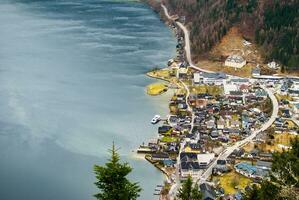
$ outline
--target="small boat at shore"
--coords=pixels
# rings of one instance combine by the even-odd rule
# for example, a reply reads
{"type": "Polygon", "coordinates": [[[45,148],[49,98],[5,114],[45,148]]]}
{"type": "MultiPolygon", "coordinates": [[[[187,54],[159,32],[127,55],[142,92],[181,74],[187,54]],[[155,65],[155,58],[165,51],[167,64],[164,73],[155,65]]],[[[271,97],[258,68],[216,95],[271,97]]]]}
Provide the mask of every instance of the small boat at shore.
{"type": "Polygon", "coordinates": [[[151,121],[152,124],[156,124],[161,120],[161,116],[159,115],[155,115],[153,119],[151,121]]]}

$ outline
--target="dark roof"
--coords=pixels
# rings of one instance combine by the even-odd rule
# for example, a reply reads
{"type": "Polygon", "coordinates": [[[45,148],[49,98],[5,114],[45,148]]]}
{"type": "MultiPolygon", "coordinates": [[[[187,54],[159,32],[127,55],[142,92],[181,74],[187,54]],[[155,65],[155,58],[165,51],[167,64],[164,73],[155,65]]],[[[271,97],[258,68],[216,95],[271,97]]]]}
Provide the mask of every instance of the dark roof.
{"type": "Polygon", "coordinates": [[[257,167],[260,167],[271,168],[272,164],[271,162],[262,161],[258,160],[256,164],[257,167]]]}
{"type": "Polygon", "coordinates": [[[171,165],[175,164],[175,161],[171,160],[165,160],[164,159],[163,164],[167,166],[171,166],[171,165]]]}
{"type": "Polygon", "coordinates": [[[199,186],[201,191],[203,194],[203,199],[206,200],[214,200],[216,199],[216,195],[215,191],[211,188],[211,186],[206,183],[204,183],[199,186]]]}
{"type": "Polygon", "coordinates": [[[226,164],[226,160],[217,160],[217,165],[225,165],[226,164]]]}
{"type": "Polygon", "coordinates": [[[201,75],[205,78],[209,78],[212,79],[210,78],[217,79],[226,79],[226,74],[224,73],[218,72],[220,73],[205,73],[205,72],[201,75]]]}
{"type": "Polygon", "coordinates": [[[243,92],[241,91],[230,91],[230,95],[239,96],[243,95],[243,92]]]}
{"type": "Polygon", "coordinates": [[[168,131],[173,127],[169,126],[164,126],[166,125],[159,127],[158,130],[159,133],[164,133],[168,131]]]}
{"type": "Polygon", "coordinates": [[[152,154],[152,157],[157,158],[169,158],[169,155],[166,153],[160,152],[162,153],[156,153],[152,154]]]}
{"type": "Polygon", "coordinates": [[[235,78],[231,79],[231,82],[237,82],[242,83],[249,82],[249,79],[241,78],[235,78]]]}
{"type": "Polygon", "coordinates": [[[252,74],[260,74],[261,73],[261,69],[258,67],[256,67],[252,69],[252,74]]]}
{"type": "Polygon", "coordinates": [[[213,137],[218,137],[219,135],[218,131],[216,130],[215,130],[211,132],[210,136],[213,137]]]}
{"type": "Polygon", "coordinates": [[[197,154],[195,153],[184,152],[180,153],[180,160],[183,161],[193,160],[197,160],[197,154]]]}
{"type": "Polygon", "coordinates": [[[181,169],[186,170],[194,170],[192,169],[199,170],[200,168],[199,163],[197,162],[181,162],[181,169]]]}
{"type": "Polygon", "coordinates": [[[194,149],[201,149],[201,145],[197,143],[192,143],[188,145],[191,147],[189,148],[194,149]]]}
{"type": "Polygon", "coordinates": [[[271,159],[272,155],[271,153],[260,153],[259,156],[262,157],[270,157],[271,159]]]}

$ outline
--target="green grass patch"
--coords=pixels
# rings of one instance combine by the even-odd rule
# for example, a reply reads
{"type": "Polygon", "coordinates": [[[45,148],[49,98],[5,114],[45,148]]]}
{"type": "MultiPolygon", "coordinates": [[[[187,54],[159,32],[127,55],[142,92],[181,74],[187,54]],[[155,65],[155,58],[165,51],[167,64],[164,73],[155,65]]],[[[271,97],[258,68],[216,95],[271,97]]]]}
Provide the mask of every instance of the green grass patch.
{"type": "Polygon", "coordinates": [[[165,142],[168,143],[173,142],[177,142],[178,140],[178,138],[176,137],[164,136],[163,138],[162,136],[161,142],[165,142]]]}

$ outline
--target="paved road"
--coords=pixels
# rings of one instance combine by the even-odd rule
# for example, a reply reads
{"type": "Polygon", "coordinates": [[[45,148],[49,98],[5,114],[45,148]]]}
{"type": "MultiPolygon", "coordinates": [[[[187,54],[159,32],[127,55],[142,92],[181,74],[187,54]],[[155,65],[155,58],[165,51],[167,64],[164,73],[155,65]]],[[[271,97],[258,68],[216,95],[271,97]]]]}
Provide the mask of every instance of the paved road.
{"type": "Polygon", "coordinates": [[[188,108],[188,110],[191,114],[191,127],[190,132],[194,131],[193,130],[194,124],[195,115],[193,111],[192,106],[190,105],[188,100],[190,95],[190,91],[187,85],[182,81],[181,82],[187,92],[185,102],[186,100],[186,103],[188,107],[187,110],[188,108]]]}
{"type": "MultiPolygon", "coordinates": [[[[179,153],[177,159],[176,167],[175,178],[175,184],[173,184],[169,191],[169,195],[170,199],[174,199],[174,198],[176,195],[177,190],[179,189],[181,185],[180,180],[179,170],[180,162],[180,157],[179,157],[186,143],[185,139],[181,144],[179,153]]],[[[188,100],[190,95],[190,91],[187,85],[182,81],[180,81],[181,83],[184,87],[187,92],[185,102],[186,100],[187,107],[188,105],[187,109],[191,114],[192,116],[190,133],[191,131],[192,133],[194,125],[194,121],[195,115],[192,109],[191,105],[190,105],[188,100]]]]}
{"type": "Polygon", "coordinates": [[[226,148],[217,158],[203,174],[203,175],[199,177],[197,181],[206,181],[211,174],[212,172],[213,166],[214,168],[217,163],[217,160],[220,159],[225,159],[235,150],[243,146],[254,139],[258,134],[268,129],[274,122],[278,115],[279,105],[277,100],[275,96],[272,91],[264,86],[261,86],[261,88],[267,92],[269,97],[271,100],[273,107],[273,109],[272,114],[270,118],[260,129],[256,130],[249,136],[243,140],[235,143],[234,145],[226,148]]]}
{"type": "MultiPolygon", "coordinates": [[[[278,115],[278,111],[279,107],[278,102],[272,91],[264,86],[261,86],[267,93],[272,102],[273,107],[273,111],[271,116],[269,120],[259,129],[255,131],[249,136],[243,140],[241,141],[236,142],[233,146],[228,147],[213,161],[205,172],[200,176],[198,178],[195,182],[202,182],[206,181],[211,174],[212,172],[213,167],[217,164],[217,160],[221,158],[221,159],[225,159],[235,150],[241,147],[251,141],[260,133],[264,131],[270,127],[273,123],[278,115]]],[[[181,23],[180,22],[176,22],[177,25],[183,30],[185,37],[185,49],[187,61],[189,62],[190,67],[194,68],[196,70],[209,73],[215,73],[215,72],[203,69],[198,67],[193,64],[191,56],[190,40],[189,36],[189,32],[187,28],[181,23]]],[[[174,184],[170,191],[169,195],[171,199],[173,199],[179,186],[179,180],[175,180],[177,184],[174,184]]],[[[170,16],[166,7],[162,4],[161,5],[164,11],[165,15],[169,20],[173,20],[171,16],[170,16]]],[[[190,94],[189,88],[183,83],[184,87],[187,89],[187,93],[186,102],[188,106],[188,110],[192,109],[188,103],[187,100],[190,94]]],[[[192,114],[192,123],[193,125],[194,116],[193,111],[192,114]]],[[[193,130],[193,126],[192,124],[192,128],[193,130]]]]}
{"type": "MultiPolygon", "coordinates": [[[[199,71],[210,73],[214,73],[215,72],[211,71],[200,68],[193,64],[192,58],[191,55],[190,39],[189,35],[190,35],[188,30],[182,23],[177,21],[178,22],[174,22],[182,29],[184,33],[185,43],[185,47],[186,57],[188,62],[190,66],[191,67],[199,71]]],[[[170,16],[168,11],[166,7],[162,3],[161,6],[163,8],[165,15],[168,19],[173,21],[173,18],[170,16]]]]}

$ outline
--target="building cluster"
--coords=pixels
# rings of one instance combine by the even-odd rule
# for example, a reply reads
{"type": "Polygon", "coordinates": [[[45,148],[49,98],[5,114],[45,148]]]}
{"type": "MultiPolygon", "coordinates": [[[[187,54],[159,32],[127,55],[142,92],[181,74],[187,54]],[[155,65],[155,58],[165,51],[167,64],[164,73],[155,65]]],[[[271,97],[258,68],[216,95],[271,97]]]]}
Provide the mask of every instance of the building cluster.
{"type": "Polygon", "coordinates": [[[170,114],[164,122],[158,129],[158,138],[155,143],[151,142],[146,147],[149,154],[148,159],[154,162],[158,162],[163,168],[174,167],[175,163],[178,168],[180,179],[184,179],[190,176],[197,178],[209,165],[218,155],[224,149],[223,145],[231,144],[248,136],[262,124],[268,120],[269,114],[265,113],[260,106],[264,104],[267,100],[267,94],[258,85],[253,83],[248,79],[229,77],[225,74],[221,73],[212,73],[194,72],[183,66],[178,68],[178,75],[179,80],[194,80],[191,82],[187,83],[190,90],[188,97],[186,91],[182,90],[178,90],[171,99],[169,104],[170,114]]]}
{"type": "MultiPolygon", "coordinates": [[[[273,89],[274,93],[284,96],[291,96],[292,100],[284,98],[280,101],[280,115],[275,121],[273,125],[275,132],[289,130],[289,119],[299,118],[299,81],[291,79],[285,79],[270,77],[265,81],[256,79],[260,78],[261,70],[258,66],[252,69],[252,76],[256,80],[231,76],[221,72],[215,73],[200,72],[190,68],[184,50],[184,37],[175,24],[171,24],[176,34],[178,40],[177,51],[177,57],[168,61],[168,68],[175,72],[171,78],[176,79],[178,84],[181,83],[180,87],[175,92],[169,103],[170,114],[162,122],[158,128],[158,138],[152,140],[146,145],[141,145],[137,152],[145,153],[148,160],[168,175],[171,182],[177,182],[185,179],[189,176],[196,180],[208,169],[212,162],[216,163],[212,169],[212,174],[218,175],[232,171],[252,179],[259,180],[268,176],[271,168],[272,154],[255,149],[248,153],[243,149],[237,149],[231,153],[227,159],[218,158],[225,148],[249,136],[267,122],[272,112],[268,109],[272,106],[267,93],[262,88],[260,84],[273,89]]],[[[204,199],[215,199],[220,196],[226,199],[242,199],[242,194],[238,192],[232,198],[224,194],[223,188],[214,188],[205,183],[199,186],[204,195],[204,199]]],[[[242,56],[232,55],[225,60],[225,66],[236,68],[241,68],[246,65],[246,61],[242,56]]],[[[256,136],[255,141],[263,141],[256,136]]]]}

